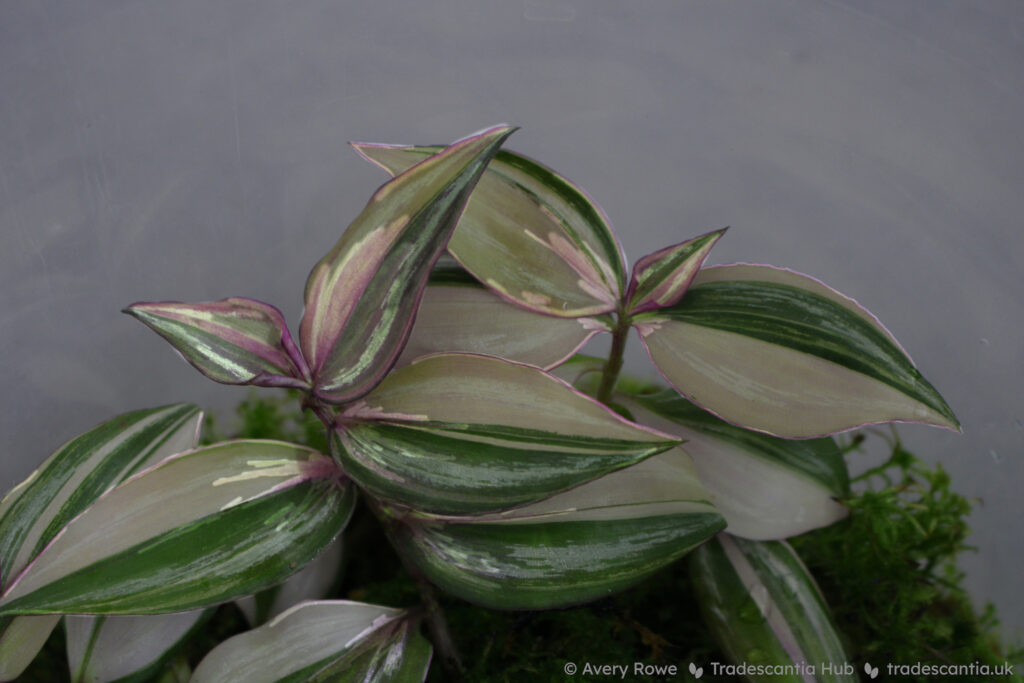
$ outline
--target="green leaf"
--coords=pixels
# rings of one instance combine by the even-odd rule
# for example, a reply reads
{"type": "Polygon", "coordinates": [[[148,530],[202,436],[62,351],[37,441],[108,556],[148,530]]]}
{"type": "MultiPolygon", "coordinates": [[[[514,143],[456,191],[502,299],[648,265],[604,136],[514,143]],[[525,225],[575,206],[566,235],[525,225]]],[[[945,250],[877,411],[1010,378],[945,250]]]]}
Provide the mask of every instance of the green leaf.
{"type": "Polygon", "coordinates": [[[855,668],[849,661],[823,598],[806,568],[789,545],[783,542],[748,541],[721,534],[715,540],[703,546],[691,555],[690,567],[696,591],[706,623],[730,661],[735,664],[757,664],[780,669],[769,669],[765,675],[748,675],[751,681],[814,681],[857,682],[855,668]],[[832,670],[825,670],[821,664],[832,664],[832,670]]]}
{"type": "Polygon", "coordinates": [[[725,422],[704,411],[670,389],[654,394],[631,396],[626,404],[640,422],[684,439],[683,449],[692,457],[701,480],[709,491],[711,500],[727,520],[729,534],[760,540],[784,538],[830,524],[847,516],[849,510],[835,500],[849,496],[849,480],[845,462],[835,441],[830,438],[789,440],[747,430],[725,422]]]}
{"type": "Polygon", "coordinates": [[[761,265],[734,265],[703,268],[679,304],[634,318],[650,356],[668,382],[691,400],[727,421],[762,432],[790,438],[803,438],[829,434],[873,423],[912,420],[959,430],[959,424],[945,401],[923,377],[900,346],[873,316],[854,302],[812,278],[786,270],[761,265]]]}
{"type": "Polygon", "coordinates": [[[309,449],[284,442],[250,440],[221,443],[174,456],[137,475],[106,494],[64,528],[0,600],[0,615],[53,613],[96,614],[150,614],[193,609],[240,597],[280,582],[318,554],[344,528],[353,507],[354,495],[334,461],[309,449]]]}
{"type": "Polygon", "coordinates": [[[546,609],[594,600],[634,584],[678,558],[725,527],[725,521],[710,504],[687,455],[676,449],[535,504],[502,513],[470,517],[412,514],[403,518],[397,541],[405,554],[437,585],[463,599],[496,609],[546,609]]]}
{"type": "Polygon", "coordinates": [[[125,683],[151,680],[172,653],[201,623],[208,610],[199,610],[163,615],[135,616],[65,616],[68,660],[72,683],[125,683]]]}
{"type": "Polygon", "coordinates": [[[191,364],[207,377],[222,383],[307,388],[310,380],[309,371],[287,328],[283,315],[277,308],[257,300],[233,297],[216,302],[193,304],[174,302],[138,302],[123,310],[147,325],[170,343],[191,364]]]}
{"type": "Polygon", "coordinates": [[[461,354],[443,354],[425,358],[391,374],[379,387],[341,414],[338,429],[332,433],[332,453],[341,460],[347,473],[373,494],[419,510],[455,514],[476,513],[499,510],[532,502],[634,463],[673,446],[678,441],[629,422],[555,378],[535,368],[490,357],[461,354]]]}
{"type": "MultiPolygon", "coordinates": [[[[449,245],[450,252],[475,276],[514,303],[536,311],[564,317],[590,316],[613,311],[625,290],[625,270],[620,247],[602,211],[582,190],[550,169],[517,153],[502,151],[496,155],[474,193],[449,245]]],[[[394,176],[440,148],[434,147],[412,147],[372,144],[354,144],[356,151],[394,176]]]]}
{"type": "Polygon", "coordinates": [[[682,299],[710,250],[724,233],[723,229],[659,250],[641,259],[635,264],[627,299],[629,303],[627,308],[632,314],[674,305],[682,299]]]}
{"type": "Polygon", "coordinates": [[[356,399],[375,386],[396,361],[406,341],[433,264],[445,248],[465,203],[491,157],[513,128],[499,125],[456,143],[383,185],[333,248],[311,271],[305,289],[306,306],[300,328],[301,347],[314,375],[316,395],[329,402],[342,403],[356,399]]]}
{"type": "MultiPolygon", "coordinates": [[[[63,527],[104,493],[134,473],[172,454],[195,446],[202,415],[197,406],[177,404],[160,408],[135,411],[120,415],[69,441],[43,462],[41,466],[0,501],[0,587],[6,590],[31,561],[46,547],[63,527]]],[[[54,616],[0,618],[0,680],[16,679],[40,650],[60,617],[54,616]]]]}
{"type": "Polygon", "coordinates": [[[411,335],[398,365],[402,366],[419,357],[438,352],[459,352],[491,355],[547,369],[559,365],[594,335],[606,328],[602,323],[592,318],[563,318],[544,315],[523,309],[508,303],[460,269],[456,271],[435,272],[424,294],[411,335]]]}
{"type": "Polygon", "coordinates": [[[417,625],[401,610],[350,601],[301,602],[264,626],[228,639],[208,654],[196,669],[190,683],[220,683],[224,681],[245,681],[249,683],[294,683],[310,681],[329,681],[339,683],[420,683],[425,679],[431,656],[431,646],[419,635],[417,625]]]}

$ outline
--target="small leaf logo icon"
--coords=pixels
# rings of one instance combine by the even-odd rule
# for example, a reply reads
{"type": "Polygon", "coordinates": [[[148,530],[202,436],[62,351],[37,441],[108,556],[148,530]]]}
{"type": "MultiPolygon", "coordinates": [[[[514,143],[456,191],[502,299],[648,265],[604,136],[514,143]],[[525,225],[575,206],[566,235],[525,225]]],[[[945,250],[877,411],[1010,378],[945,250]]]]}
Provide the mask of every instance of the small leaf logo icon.
{"type": "Polygon", "coordinates": [[[879,671],[878,667],[874,667],[869,663],[864,663],[864,670],[872,680],[878,676],[879,671]]]}
{"type": "Polygon", "coordinates": [[[700,679],[703,674],[703,668],[695,666],[695,664],[691,662],[689,665],[689,671],[696,679],[700,679]]]}

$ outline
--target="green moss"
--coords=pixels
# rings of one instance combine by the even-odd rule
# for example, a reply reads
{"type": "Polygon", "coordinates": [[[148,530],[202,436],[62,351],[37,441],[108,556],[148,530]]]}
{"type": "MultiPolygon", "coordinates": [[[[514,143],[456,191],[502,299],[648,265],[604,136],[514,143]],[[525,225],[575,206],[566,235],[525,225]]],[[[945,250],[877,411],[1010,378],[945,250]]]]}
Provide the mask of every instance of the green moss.
{"type": "Polygon", "coordinates": [[[790,540],[817,579],[830,604],[839,629],[849,638],[849,654],[853,660],[874,662],[952,664],[1021,662],[1022,651],[1004,652],[994,635],[997,625],[994,608],[989,604],[979,617],[962,585],[964,576],[954,563],[960,554],[974,549],[966,543],[971,502],[950,488],[950,478],[940,464],[931,469],[893,440],[889,460],[856,478],[859,492],[847,502],[852,512],[847,520],[790,540]]]}

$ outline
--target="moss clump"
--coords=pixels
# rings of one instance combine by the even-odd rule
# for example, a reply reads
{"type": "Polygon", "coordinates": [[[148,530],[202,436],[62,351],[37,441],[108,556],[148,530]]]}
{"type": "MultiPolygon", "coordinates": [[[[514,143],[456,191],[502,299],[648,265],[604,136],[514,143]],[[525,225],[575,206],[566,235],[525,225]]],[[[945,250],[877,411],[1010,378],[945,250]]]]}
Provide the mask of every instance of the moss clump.
{"type": "Polygon", "coordinates": [[[897,438],[892,441],[889,459],[854,480],[859,492],[846,502],[852,511],[847,520],[790,540],[817,579],[830,604],[838,627],[849,638],[848,653],[853,660],[902,664],[955,664],[986,663],[995,666],[1021,660],[1022,651],[1003,653],[994,634],[997,626],[994,609],[990,604],[978,617],[962,585],[964,576],[954,563],[960,554],[973,548],[966,543],[971,502],[950,488],[950,477],[941,466],[928,467],[906,450],[897,438]]]}

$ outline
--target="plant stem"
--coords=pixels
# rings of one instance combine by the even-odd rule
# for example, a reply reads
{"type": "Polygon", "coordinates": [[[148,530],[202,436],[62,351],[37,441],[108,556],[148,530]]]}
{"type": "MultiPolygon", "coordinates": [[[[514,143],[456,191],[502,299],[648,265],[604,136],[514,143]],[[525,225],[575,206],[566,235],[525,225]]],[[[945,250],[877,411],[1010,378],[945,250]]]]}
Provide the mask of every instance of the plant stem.
{"type": "Polygon", "coordinates": [[[606,404],[610,401],[612,393],[617,382],[623,363],[625,347],[631,325],[631,321],[620,306],[616,314],[616,326],[612,333],[612,343],[608,358],[605,364],[599,389],[596,397],[598,401],[606,404]]]}

